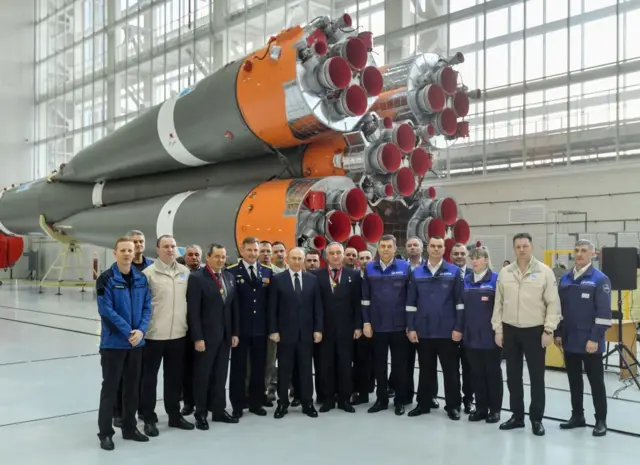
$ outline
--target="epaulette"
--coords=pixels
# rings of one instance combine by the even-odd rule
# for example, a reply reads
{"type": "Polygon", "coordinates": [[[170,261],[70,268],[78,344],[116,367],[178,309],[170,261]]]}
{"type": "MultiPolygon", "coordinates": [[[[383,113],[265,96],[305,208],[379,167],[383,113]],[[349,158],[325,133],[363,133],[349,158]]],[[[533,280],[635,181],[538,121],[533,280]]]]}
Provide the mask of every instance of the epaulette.
{"type": "Polygon", "coordinates": [[[240,264],[239,263],[235,263],[230,265],[226,268],[228,269],[236,267],[240,264]]]}

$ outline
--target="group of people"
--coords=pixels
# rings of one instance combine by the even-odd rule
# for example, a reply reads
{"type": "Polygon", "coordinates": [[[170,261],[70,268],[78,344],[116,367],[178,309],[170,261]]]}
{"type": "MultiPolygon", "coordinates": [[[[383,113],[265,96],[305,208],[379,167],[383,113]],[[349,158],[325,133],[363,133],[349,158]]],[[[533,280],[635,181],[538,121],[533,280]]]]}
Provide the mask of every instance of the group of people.
{"type": "Polygon", "coordinates": [[[405,414],[405,406],[413,404],[416,354],[420,365],[416,402],[407,415],[414,418],[438,408],[438,359],[443,373],[446,413],[450,419],[459,421],[462,407],[471,422],[499,423],[503,399],[501,358],[505,358],[512,416],[499,427],[504,431],[524,427],[523,356],[526,360],[531,382],[530,419],[534,435],[544,435],[543,419],[545,403],[545,348],[554,343],[563,349],[571,392],[572,416],[561,429],[584,427],[582,365],[591,385],[596,414],[595,437],[606,434],[606,397],[602,359],[605,331],[612,321],[609,278],[590,264],[596,248],[589,241],[579,241],[575,248],[575,267],[557,283],[553,271],[534,257],[531,236],[523,232],[512,239],[517,260],[496,272],[491,269],[488,249],[455,244],[451,252],[451,263],[445,259],[444,238],[432,236],[427,243],[427,258],[423,258],[423,241],[414,236],[406,241],[406,259],[397,256],[396,237],[385,234],[378,243],[376,259],[368,249],[360,252],[333,241],[322,253],[297,247],[287,250],[284,245],[247,237],[241,242],[239,262],[227,265],[227,250],[220,244],[209,245],[203,265],[200,246],[189,246],[179,258],[175,239],[167,235],[157,238],[157,261],[146,259],[143,232],[133,231],[115,241],[115,263],[98,277],[96,287],[101,326],[100,350],[103,379],[98,420],[100,445],[105,450],[114,450],[114,427],[121,427],[123,439],[145,442],[158,435],[156,407],[157,377],[162,362],[164,374],[164,405],[170,428],[208,430],[208,412],[213,422],[238,423],[246,411],[264,417],[277,400],[274,418],[281,419],[299,404],[303,413],[315,419],[314,394],[321,413],[337,408],[353,414],[355,405],[369,403],[369,395],[375,390],[375,402],[368,409],[369,414],[388,409],[392,397],[396,416],[405,414]],[[136,412],[144,424],[144,434],[137,429],[136,412]],[[229,414],[225,387],[229,371],[229,414]],[[185,419],[193,413],[194,424],[185,419]]]}

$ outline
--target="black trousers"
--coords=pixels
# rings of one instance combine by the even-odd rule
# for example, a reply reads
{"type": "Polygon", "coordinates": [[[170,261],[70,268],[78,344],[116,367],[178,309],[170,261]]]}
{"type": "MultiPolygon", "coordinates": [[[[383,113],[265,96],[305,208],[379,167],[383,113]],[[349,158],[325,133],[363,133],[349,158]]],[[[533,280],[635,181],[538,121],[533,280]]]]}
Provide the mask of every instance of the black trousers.
{"type": "Polygon", "coordinates": [[[497,413],[501,411],[503,398],[503,379],[501,365],[501,355],[502,351],[500,348],[486,349],[475,349],[465,348],[465,353],[471,377],[473,389],[475,395],[477,411],[483,413],[497,413]]]}
{"type": "Polygon", "coordinates": [[[391,353],[391,366],[394,373],[394,381],[396,392],[394,399],[394,405],[404,405],[407,392],[406,370],[407,360],[407,337],[405,331],[399,331],[395,332],[374,332],[373,338],[373,361],[376,384],[376,393],[377,401],[384,405],[388,405],[388,360],[389,350],[391,353]]]}
{"type": "Polygon", "coordinates": [[[420,339],[417,346],[420,368],[418,397],[420,401],[427,402],[433,398],[434,386],[437,381],[437,363],[439,358],[443,373],[446,407],[450,409],[459,409],[461,404],[460,383],[460,377],[458,367],[458,343],[450,339],[420,339]]]}
{"type": "Polygon", "coordinates": [[[224,340],[215,342],[205,340],[205,352],[200,352],[194,351],[194,382],[195,418],[206,418],[209,411],[219,414],[226,408],[226,384],[229,367],[230,343],[224,340]]]}
{"type": "Polygon", "coordinates": [[[503,347],[506,357],[507,384],[510,395],[510,408],[517,419],[524,419],[525,412],[524,407],[523,372],[523,355],[526,359],[531,385],[531,401],[529,411],[531,421],[542,421],[545,407],[545,361],[546,349],[542,347],[541,339],[543,331],[543,326],[520,328],[505,324],[503,324],[503,347]]]}
{"type": "Polygon", "coordinates": [[[163,394],[165,411],[170,418],[180,418],[180,396],[182,389],[182,379],[186,338],[166,340],[147,340],[143,356],[142,396],[141,401],[143,414],[145,423],[158,423],[158,417],[155,411],[157,396],[157,389],[158,375],[161,363],[163,367],[163,394]]]}
{"type": "Polygon", "coordinates": [[[138,407],[139,397],[139,387],[143,348],[139,347],[131,349],[100,349],[102,373],[103,381],[100,396],[98,419],[99,432],[98,438],[111,437],[115,434],[112,424],[114,409],[118,396],[118,388],[122,382],[122,395],[123,403],[122,407],[123,431],[130,431],[136,428],[135,414],[138,407]]]}
{"type": "MultiPolygon", "coordinates": [[[[116,402],[114,406],[114,410],[113,415],[114,418],[121,418],[123,410],[123,380],[121,379],[119,384],[116,398],[116,402]]],[[[142,415],[142,407],[140,401],[142,398],[142,370],[139,377],[138,388],[139,403],[137,409],[139,415],[142,415]]],[[[144,354],[144,346],[140,348],[144,354]]],[[[142,362],[141,364],[141,371],[142,369],[142,362]]]]}
{"type": "Polygon", "coordinates": [[[474,399],[474,390],[472,382],[472,378],[471,369],[468,359],[465,354],[466,350],[462,342],[459,343],[458,355],[459,365],[461,369],[462,373],[462,400],[465,405],[472,403],[474,399]]]}
{"type": "Polygon", "coordinates": [[[320,375],[322,380],[321,389],[321,397],[324,402],[331,402],[338,393],[338,400],[344,402],[348,402],[353,389],[352,383],[353,341],[352,337],[348,337],[338,338],[333,335],[325,335],[325,337],[319,345],[320,353],[320,375]]]}
{"type": "Polygon", "coordinates": [[[296,396],[302,403],[311,403],[313,400],[313,372],[312,368],[313,346],[314,342],[306,342],[284,343],[280,342],[277,347],[278,367],[278,404],[288,406],[289,404],[289,387],[291,384],[295,368],[297,369],[298,379],[296,387],[296,396]]]}
{"type": "Polygon", "coordinates": [[[231,349],[231,356],[229,392],[231,404],[234,410],[242,410],[247,403],[252,408],[258,408],[262,406],[264,394],[264,384],[267,350],[267,335],[254,337],[246,336],[241,336],[237,347],[231,349]],[[248,365],[250,365],[250,378],[247,400],[246,380],[248,365]]]}
{"type": "Polygon", "coordinates": [[[596,421],[606,421],[607,411],[607,403],[602,354],[598,353],[590,354],[580,354],[564,352],[565,363],[568,377],[571,394],[572,415],[584,415],[583,405],[584,389],[582,372],[583,364],[591,388],[596,421]]]}
{"type": "Polygon", "coordinates": [[[182,397],[184,405],[192,407],[195,405],[194,394],[193,375],[194,377],[194,352],[195,354],[194,343],[188,334],[185,342],[183,367],[182,386],[182,397]]]}
{"type": "Polygon", "coordinates": [[[372,339],[363,336],[353,342],[354,352],[354,359],[352,373],[352,379],[354,383],[354,391],[360,395],[365,396],[374,391],[375,384],[375,380],[373,368],[373,344],[372,339]]]}

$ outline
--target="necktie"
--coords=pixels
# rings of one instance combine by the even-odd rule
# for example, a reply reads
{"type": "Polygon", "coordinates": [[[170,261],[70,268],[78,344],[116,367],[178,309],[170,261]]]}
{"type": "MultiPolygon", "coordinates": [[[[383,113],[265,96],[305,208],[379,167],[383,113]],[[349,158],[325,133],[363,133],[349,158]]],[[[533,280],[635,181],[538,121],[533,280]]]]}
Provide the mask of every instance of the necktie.
{"type": "Polygon", "coordinates": [[[217,278],[220,285],[221,293],[223,300],[226,298],[226,290],[224,284],[223,277],[222,279],[221,273],[216,273],[217,278]]]}
{"type": "Polygon", "coordinates": [[[337,279],[337,275],[338,271],[337,269],[332,269],[333,277],[334,281],[335,280],[337,279]]]}
{"type": "Polygon", "coordinates": [[[294,289],[297,294],[301,294],[301,285],[298,273],[294,273],[294,289]]]}
{"type": "Polygon", "coordinates": [[[252,265],[249,266],[251,280],[254,282],[256,281],[256,276],[254,272],[254,266],[252,265]]]}

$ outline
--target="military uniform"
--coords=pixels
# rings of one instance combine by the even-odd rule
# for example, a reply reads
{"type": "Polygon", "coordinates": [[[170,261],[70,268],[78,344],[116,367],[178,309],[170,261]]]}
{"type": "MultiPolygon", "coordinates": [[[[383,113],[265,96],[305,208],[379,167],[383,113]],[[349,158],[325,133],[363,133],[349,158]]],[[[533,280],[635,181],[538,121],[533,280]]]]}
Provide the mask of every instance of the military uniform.
{"type": "Polygon", "coordinates": [[[239,299],[240,317],[239,345],[232,350],[231,358],[230,389],[230,398],[235,416],[241,416],[242,409],[248,406],[252,410],[258,411],[262,407],[264,391],[265,368],[267,353],[267,312],[268,294],[273,274],[271,267],[258,263],[250,264],[244,260],[230,266],[226,269],[235,275],[239,299]],[[247,399],[245,387],[245,382],[248,366],[248,357],[251,372],[247,399]]]}

